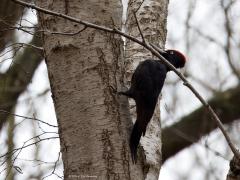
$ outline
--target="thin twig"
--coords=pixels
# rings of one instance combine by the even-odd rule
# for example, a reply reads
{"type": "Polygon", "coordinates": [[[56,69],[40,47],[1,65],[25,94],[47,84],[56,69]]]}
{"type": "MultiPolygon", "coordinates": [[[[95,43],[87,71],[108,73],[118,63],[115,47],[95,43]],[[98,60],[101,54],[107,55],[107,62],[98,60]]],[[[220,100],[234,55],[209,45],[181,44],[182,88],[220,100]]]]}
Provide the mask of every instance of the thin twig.
{"type": "Polygon", "coordinates": [[[58,157],[54,164],[53,171],[52,170],[51,174],[47,175],[41,179],[43,180],[49,177],[54,174],[55,175],[57,175],[59,177],[55,172],[57,166],[57,162],[58,163],[60,158],[61,152],[59,152],[58,155],[58,157]]]}
{"type": "Polygon", "coordinates": [[[138,12],[145,0],[142,0],[142,1],[138,7],[135,11],[135,13],[138,12]]]}
{"type": "Polygon", "coordinates": [[[140,25],[136,15],[136,12],[133,12],[135,20],[136,20],[137,26],[140,34],[143,42],[145,43],[146,42],[140,27],[140,25]]]}
{"type": "Polygon", "coordinates": [[[12,0],[12,1],[27,7],[30,8],[37,10],[37,11],[56,16],[66,19],[70,20],[70,21],[85,25],[87,27],[96,29],[101,30],[106,32],[118,34],[132,41],[141,45],[151,52],[154,55],[158,58],[167,66],[178,75],[181,80],[182,80],[184,85],[188,87],[192,92],[199,100],[205,107],[212,116],[216,123],[222,132],[230,148],[235,156],[240,159],[240,154],[232,142],[229,136],[225,130],[223,125],[218,117],[214,111],[211,107],[203,98],[198,92],[178,70],[161,55],[160,51],[162,51],[162,50],[156,47],[154,48],[147,42],[140,41],[140,40],[121,31],[116,28],[113,28],[113,29],[101,26],[78,19],[70,16],[42,8],[19,0],[12,0]]]}
{"type": "Polygon", "coordinates": [[[43,48],[41,47],[36,46],[31,44],[25,43],[13,43],[9,45],[6,47],[6,48],[17,45],[20,47],[27,46],[34,48],[38,50],[43,51],[43,48]]]}
{"type": "Polygon", "coordinates": [[[1,29],[0,33],[2,31],[17,30],[15,29],[20,30],[29,34],[34,35],[34,32],[29,31],[25,29],[25,26],[21,26],[21,24],[18,25],[20,26],[13,26],[10,24],[4,21],[1,21],[0,19],[0,22],[7,26],[7,28],[1,29]]]}
{"type": "Polygon", "coordinates": [[[57,128],[55,127],[59,127],[58,126],[50,124],[46,122],[36,118],[28,117],[16,114],[3,110],[0,109],[0,113],[3,113],[18,117],[27,119],[32,120],[38,121],[49,126],[57,128]]]}
{"type": "Polygon", "coordinates": [[[52,136],[54,137],[50,137],[39,139],[38,141],[25,145],[25,143],[22,147],[16,148],[12,151],[6,153],[0,156],[0,158],[2,158],[10,153],[14,153],[18,151],[22,151],[22,149],[29,147],[33,145],[35,145],[43,141],[48,140],[59,139],[59,136],[52,136]]]}

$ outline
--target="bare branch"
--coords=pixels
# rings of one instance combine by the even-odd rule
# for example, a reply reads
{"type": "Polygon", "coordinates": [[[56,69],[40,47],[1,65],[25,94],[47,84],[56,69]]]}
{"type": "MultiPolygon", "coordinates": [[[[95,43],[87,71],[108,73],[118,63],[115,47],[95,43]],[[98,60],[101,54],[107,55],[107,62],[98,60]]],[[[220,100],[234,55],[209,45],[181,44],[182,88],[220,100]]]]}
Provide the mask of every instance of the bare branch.
{"type": "Polygon", "coordinates": [[[136,20],[137,26],[140,34],[143,42],[145,43],[145,39],[142,33],[139,22],[136,15],[136,12],[133,12],[135,20],[136,20]]]}
{"type": "Polygon", "coordinates": [[[9,45],[5,48],[7,48],[13,46],[19,46],[20,48],[26,46],[28,46],[34,48],[38,50],[43,51],[43,48],[41,47],[36,46],[32,44],[24,43],[13,43],[9,45]]]}
{"type": "Polygon", "coordinates": [[[30,146],[35,145],[41,142],[46,140],[59,139],[59,136],[54,136],[52,137],[42,138],[41,140],[39,137],[39,140],[35,142],[25,145],[26,141],[22,147],[16,148],[12,151],[6,153],[0,156],[0,158],[2,158],[8,154],[10,153],[14,153],[18,151],[23,151],[21,150],[30,146]]]}
{"type": "Polygon", "coordinates": [[[51,176],[51,175],[55,175],[59,178],[64,179],[55,173],[55,172],[57,165],[58,161],[59,163],[60,155],[61,154],[59,151],[58,156],[58,157],[54,164],[53,171],[52,170],[51,174],[47,175],[41,179],[43,180],[51,176]]]}
{"type": "MultiPolygon", "coordinates": [[[[5,28],[1,29],[0,33],[1,32],[10,31],[16,30],[20,30],[31,35],[34,35],[34,32],[33,32],[25,29],[28,28],[29,30],[29,27],[18,25],[19,26],[14,26],[2,20],[2,22],[0,19],[0,22],[6,26],[5,28]]],[[[32,29],[31,27],[30,29],[32,29]]]]}
{"type": "Polygon", "coordinates": [[[141,41],[136,38],[129,35],[121,31],[116,28],[113,28],[113,29],[87,22],[70,16],[42,8],[19,0],[11,0],[23,6],[37,10],[37,11],[56,16],[84,25],[87,27],[96,29],[111,33],[119,34],[120,35],[127,38],[132,41],[141,45],[151,52],[151,53],[157,57],[167,66],[176,73],[183,82],[184,85],[188,87],[204,106],[211,115],[217,124],[225,138],[230,148],[235,156],[240,159],[240,154],[232,142],[229,136],[225,130],[222,123],[221,122],[217,115],[211,107],[198,92],[178,70],[170,63],[157,51],[146,42],[141,41]]]}
{"type": "Polygon", "coordinates": [[[40,122],[49,126],[57,128],[59,126],[53,125],[51,124],[36,118],[28,117],[20,115],[15,114],[7,111],[3,110],[0,109],[0,112],[5,113],[9,115],[10,115],[18,117],[32,120],[40,122]]]}
{"type": "Polygon", "coordinates": [[[142,0],[142,1],[138,7],[135,11],[135,13],[137,13],[141,7],[145,0],[142,0]]]}

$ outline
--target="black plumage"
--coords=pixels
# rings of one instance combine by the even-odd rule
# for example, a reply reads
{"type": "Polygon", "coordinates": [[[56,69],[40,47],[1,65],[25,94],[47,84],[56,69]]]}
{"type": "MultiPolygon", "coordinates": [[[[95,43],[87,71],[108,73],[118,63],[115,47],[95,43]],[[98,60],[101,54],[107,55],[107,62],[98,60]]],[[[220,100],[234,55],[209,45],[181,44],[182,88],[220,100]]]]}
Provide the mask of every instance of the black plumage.
{"type": "MultiPolygon", "coordinates": [[[[119,92],[119,94],[125,95],[130,98],[134,99],[136,103],[137,118],[132,130],[130,138],[130,147],[132,159],[134,163],[136,163],[137,157],[137,149],[140,139],[142,135],[145,136],[146,128],[153,115],[158,98],[164,84],[167,72],[170,70],[167,66],[158,60],[148,59],[147,60],[140,62],[132,76],[130,89],[125,92],[119,92]]],[[[174,67],[179,68],[183,67],[185,63],[185,57],[179,52],[175,50],[168,50],[162,54],[174,67]]]]}

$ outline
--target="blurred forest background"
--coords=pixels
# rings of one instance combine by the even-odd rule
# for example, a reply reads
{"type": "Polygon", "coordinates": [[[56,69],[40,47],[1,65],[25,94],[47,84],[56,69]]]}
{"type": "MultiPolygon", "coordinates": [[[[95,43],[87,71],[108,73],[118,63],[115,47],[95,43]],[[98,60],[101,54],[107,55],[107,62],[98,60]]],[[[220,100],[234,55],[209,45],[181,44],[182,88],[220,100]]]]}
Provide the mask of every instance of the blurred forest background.
{"type": "MultiPolygon", "coordinates": [[[[43,53],[38,33],[42,30],[38,28],[36,11],[24,9],[20,6],[13,4],[8,0],[2,0],[0,8],[0,180],[5,179],[11,180],[16,179],[62,179],[63,173],[60,150],[57,125],[49,84],[46,66],[43,60],[43,53]]],[[[178,49],[186,54],[188,60],[187,65],[183,72],[198,90],[216,111],[237,147],[240,147],[239,135],[240,129],[240,85],[240,1],[234,0],[185,0],[181,1],[171,0],[169,4],[168,31],[166,48],[178,49]]],[[[186,180],[194,179],[219,180],[226,179],[226,175],[229,169],[229,165],[232,155],[226,142],[214,123],[203,109],[201,104],[173,73],[170,73],[163,89],[161,103],[161,113],[163,132],[163,164],[160,175],[160,179],[169,180],[186,180]]]]}

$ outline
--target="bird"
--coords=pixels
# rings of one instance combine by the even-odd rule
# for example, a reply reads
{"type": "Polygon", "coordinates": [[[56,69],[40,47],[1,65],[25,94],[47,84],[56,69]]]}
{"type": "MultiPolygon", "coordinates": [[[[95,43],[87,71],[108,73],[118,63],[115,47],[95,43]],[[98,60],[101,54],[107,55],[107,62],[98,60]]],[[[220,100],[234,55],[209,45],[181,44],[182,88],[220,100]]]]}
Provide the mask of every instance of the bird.
{"type": "MultiPolygon", "coordinates": [[[[157,102],[159,95],[161,92],[167,73],[172,70],[160,60],[147,59],[139,63],[134,72],[131,79],[131,84],[130,88],[126,91],[121,91],[117,93],[126,96],[135,100],[137,117],[131,132],[129,143],[131,154],[132,160],[134,164],[137,162],[137,149],[141,136],[144,136],[146,131],[147,126],[151,119],[153,115],[157,102]]],[[[170,49],[165,51],[161,52],[161,55],[170,63],[176,68],[180,68],[184,67],[186,60],[185,56],[177,50],[170,49]]]]}

